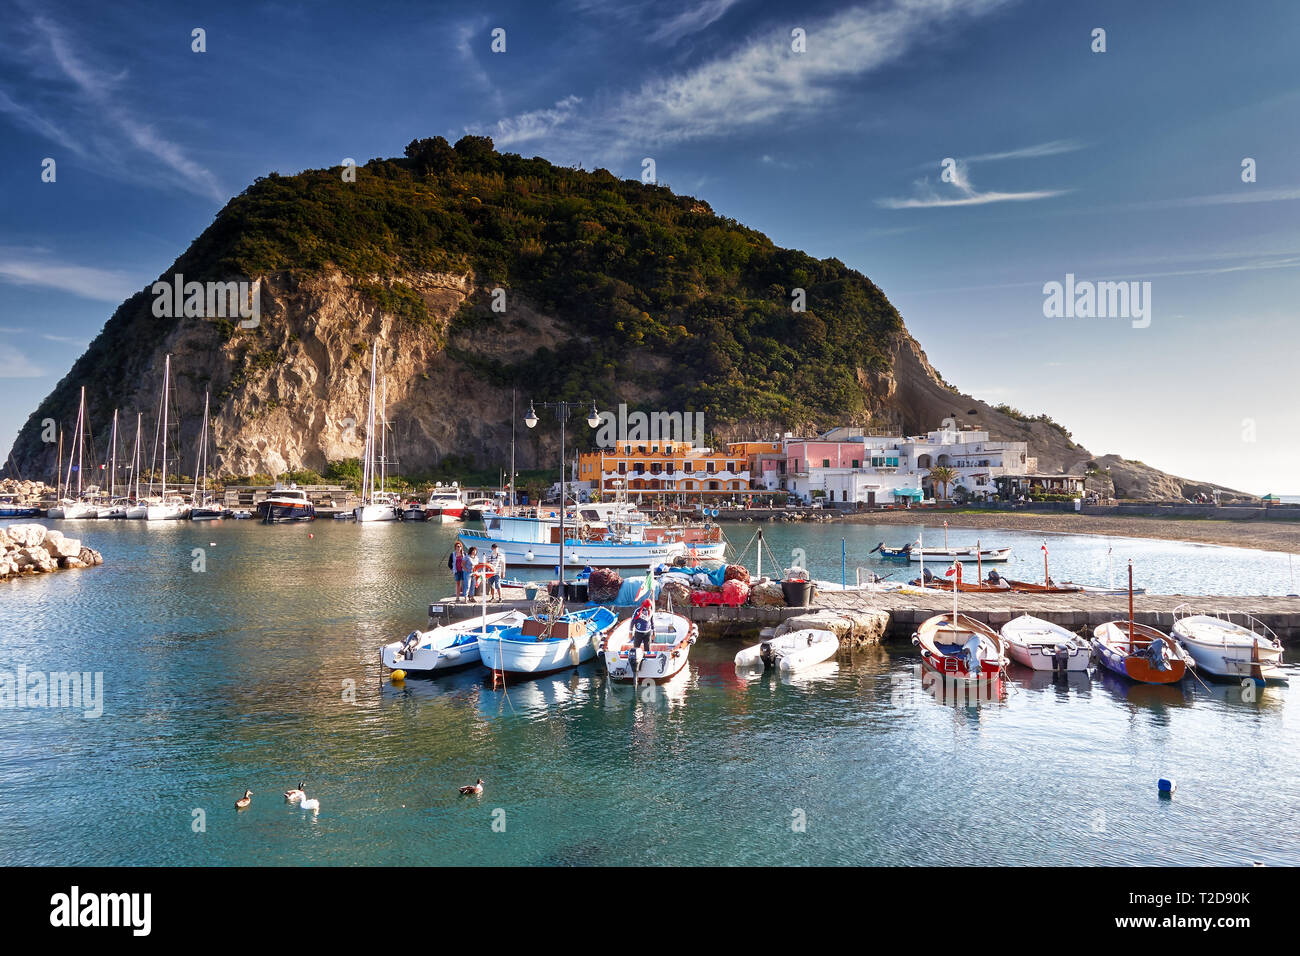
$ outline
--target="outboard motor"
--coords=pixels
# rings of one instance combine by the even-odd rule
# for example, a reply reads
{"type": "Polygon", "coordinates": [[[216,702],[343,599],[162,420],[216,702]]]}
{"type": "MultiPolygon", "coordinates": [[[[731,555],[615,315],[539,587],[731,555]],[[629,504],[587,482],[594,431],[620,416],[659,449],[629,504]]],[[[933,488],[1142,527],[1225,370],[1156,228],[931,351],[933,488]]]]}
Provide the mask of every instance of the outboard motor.
{"type": "Polygon", "coordinates": [[[771,642],[762,642],[760,649],[760,658],[766,667],[777,667],[776,655],[773,648],[771,642]]]}
{"type": "Polygon", "coordinates": [[[638,656],[640,648],[634,645],[628,651],[627,665],[629,669],[628,673],[634,683],[638,680],[640,660],[638,656]]]}
{"type": "Polygon", "coordinates": [[[1053,672],[1057,675],[1065,675],[1068,671],[1068,665],[1070,649],[1068,645],[1062,642],[1057,644],[1054,649],[1053,660],[1053,672]]]}
{"type": "Polygon", "coordinates": [[[404,640],[399,650],[399,655],[404,659],[411,660],[413,657],[414,648],[420,637],[420,632],[413,630],[404,640]]]}
{"type": "Polygon", "coordinates": [[[1152,640],[1146,651],[1146,655],[1152,667],[1158,670],[1167,670],[1171,669],[1171,665],[1166,656],[1166,648],[1163,640],[1152,640]]]}

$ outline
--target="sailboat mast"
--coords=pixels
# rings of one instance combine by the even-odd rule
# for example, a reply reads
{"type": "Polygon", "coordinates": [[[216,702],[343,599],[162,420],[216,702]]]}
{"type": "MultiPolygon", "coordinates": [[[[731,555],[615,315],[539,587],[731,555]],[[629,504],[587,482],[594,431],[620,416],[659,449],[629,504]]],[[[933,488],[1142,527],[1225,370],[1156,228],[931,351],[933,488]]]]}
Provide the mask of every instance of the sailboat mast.
{"type": "Polygon", "coordinates": [[[84,443],[84,423],[85,389],[82,385],[77,427],[77,495],[79,500],[82,496],[82,474],[84,443]]]}
{"type": "Polygon", "coordinates": [[[386,411],[386,374],[383,378],[381,408],[381,442],[380,465],[380,492],[383,493],[386,489],[386,478],[387,468],[386,445],[387,426],[386,411]]]}
{"type": "Polygon", "coordinates": [[[140,450],[142,426],[142,413],[137,413],[137,428],[133,453],[132,475],[134,483],[134,498],[138,503],[139,497],[139,482],[140,450]]]}
{"type": "Polygon", "coordinates": [[[111,466],[109,495],[111,501],[115,494],[116,454],[118,441],[118,409],[116,407],[114,411],[110,449],[111,466]]]}
{"type": "Polygon", "coordinates": [[[63,443],[63,436],[62,429],[59,428],[58,447],[56,458],[56,500],[62,500],[63,494],[63,463],[62,459],[63,443]]]}
{"type": "Polygon", "coordinates": [[[512,411],[511,415],[512,431],[511,453],[509,483],[509,514],[513,515],[515,506],[515,474],[516,464],[515,457],[516,423],[517,419],[516,410],[516,395],[517,389],[512,387],[512,411]]]}
{"type": "Polygon", "coordinates": [[[168,417],[169,385],[170,358],[168,354],[165,359],[165,366],[163,400],[162,435],[162,467],[161,494],[162,498],[166,499],[167,461],[167,439],[168,417]]]}
{"type": "Polygon", "coordinates": [[[366,459],[363,474],[363,504],[373,504],[374,480],[374,469],[373,465],[374,451],[374,443],[375,405],[374,400],[377,360],[377,341],[372,346],[372,366],[369,387],[367,422],[366,459]]]}
{"type": "Polygon", "coordinates": [[[199,503],[200,477],[202,475],[204,496],[206,500],[206,454],[208,419],[209,393],[205,391],[205,403],[199,443],[196,455],[196,465],[192,497],[199,503]]]}

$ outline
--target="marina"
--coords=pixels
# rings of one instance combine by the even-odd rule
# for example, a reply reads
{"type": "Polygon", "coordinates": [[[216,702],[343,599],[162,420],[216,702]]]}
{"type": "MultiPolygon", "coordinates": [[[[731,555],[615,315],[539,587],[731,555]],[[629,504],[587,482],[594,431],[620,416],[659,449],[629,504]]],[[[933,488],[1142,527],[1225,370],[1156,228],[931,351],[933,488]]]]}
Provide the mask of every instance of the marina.
{"type": "MultiPolygon", "coordinates": [[[[494,678],[481,662],[394,683],[380,649],[427,629],[431,594],[450,593],[445,561],[456,526],[318,522],[303,524],[98,522],[84,535],[113,558],[100,568],[6,584],[32,589],[30,601],[0,600],[9,657],[37,668],[104,671],[106,721],[32,707],[11,710],[0,736],[0,827],[27,834],[12,860],[91,864],[106,857],[111,832],[115,863],[326,862],[344,857],[354,862],[776,862],[796,849],[811,862],[1057,863],[1067,862],[1295,863],[1292,850],[1272,838],[1252,780],[1272,778],[1277,801],[1300,800],[1289,766],[1298,758],[1295,686],[1273,682],[1248,695],[1238,682],[1186,679],[1165,687],[1134,683],[1101,668],[1058,676],[1010,662],[994,694],[953,697],[926,684],[911,636],[927,619],[952,611],[951,592],[814,590],[811,607],[676,606],[672,610],[699,631],[679,674],[634,692],[599,653],[547,676],[494,678]],[[303,781],[323,807],[307,819],[264,820],[255,799],[247,823],[194,842],[166,822],[176,810],[166,799],[141,805],[129,794],[173,787],[178,775],[203,803],[224,804],[230,779],[272,794],[303,781]],[[822,618],[851,615],[871,626],[832,644],[828,659],[804,666],[736,669],[735,655],[811,615],[822,618]],[[976,851],[957,822],[918,830],[920,796],[1012,810],[1035,823],[1032,841],[1001,813],[989,816],[993,843],[976,851]],[[1179,797],[1135,829],[1107,814],[1104,832],[1092,828],[1099,792],[1146,800],[1155,771],[1179,778],[1179,797]],[[504,848],[476,813],[460,811],[438,783],[479,778],[518,828],[517,841],[504,848]],[[810,826],[801,843],[790,842],[789,813],[797,806],[815,822],[870,817],[871,827],[810,826]],[[592,826],[618,826],[633,845],[617,852],[590,837],[592,826]],[[32,829],[22,806],[43,792],[43,825],[32,829]],[[1083,826],[1047,812],[1065,801],[1082,809],[1083,826]],[[53,629],[71,636],[54,657],[39,636],[53,629]],[[683,838],[665,844],[653,836],[671,821],[683,838]],[[1115,732],[1136,723],[1144,732],[1119,744],[1115,732]],[[585,806],[581,826],[563,808],[576,799],[585,806]],[[191,570],[193,548],[206,551],[206,571],[191,570]]],[[[1127,595],[960,594],[960,613],[996,630],[1025,612],[1078,633],[1126,615],[1127,595]]],[[[1294,665],[1300,599],[1239,594],[1196,598],[1205,607],[1253,612],[1282,638],[1287,669],[1294,665]]],[[[502,604],[442,604],[435,621],[515,625],[534,608],[520,587],[506,585],[502,604]]],[[[839,529],[801,527],[768,531],[774,551],[826,540],[807,560],[819,580],[839,567],[839,529]]],[[[1168,631],[1185,596],[1148,594],[1135,604],[1136,620],[1168,631]]],[[[1095,563],[1106,542],[1081,538],[1054,542],[1054,562],[1095,563]]],[[[863,556],[879,539],[870,528],[850,549],[863,556]]],[[[1174,548],[1166,573],[1203,548],[1174,548]]],[[[724,532],[742,548],[752,529],[730,524],[724,532]]],[[[544,573],[510,568],[536,586],[544,573]]]]}

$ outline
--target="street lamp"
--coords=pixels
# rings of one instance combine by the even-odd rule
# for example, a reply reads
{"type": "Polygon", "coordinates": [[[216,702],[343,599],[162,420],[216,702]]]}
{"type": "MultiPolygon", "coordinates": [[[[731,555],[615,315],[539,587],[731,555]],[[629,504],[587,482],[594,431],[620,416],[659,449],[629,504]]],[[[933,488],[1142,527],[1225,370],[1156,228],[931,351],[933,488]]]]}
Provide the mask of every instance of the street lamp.
{"type": "MultiPolygon", "coordinates": [[[[559,580],[559,591],[563,597],[563,568],[567,558],[564,553],[565,541],[565,527],[566,483],[565,479],[566,459],[566,425],[571,413],[584,404],[590,404],[590,410],[586,422],[594,430],[600,423],[601,419],[594,402],[579,402],[561,401],[559,402],[542,402],[542,407],[554,409],[561,428],[561,486],[559,516],[559,543],[557,568],[559,580]]],[[[524,419],[525,425],[530,429],[535,428],[539,421],[534,402],[530,400],[528,411],[524,419]]],[[[576,564],[576,553],[574,557],[576,564]]]]}

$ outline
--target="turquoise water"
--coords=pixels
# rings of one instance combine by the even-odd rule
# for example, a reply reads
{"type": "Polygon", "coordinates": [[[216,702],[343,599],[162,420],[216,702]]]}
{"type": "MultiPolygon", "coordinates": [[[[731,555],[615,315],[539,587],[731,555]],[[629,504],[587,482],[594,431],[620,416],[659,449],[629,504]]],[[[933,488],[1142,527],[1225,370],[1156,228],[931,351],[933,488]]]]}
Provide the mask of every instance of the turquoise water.
{"type": "MultiPolygon", "coordinates": [[[[938,701],[920,687],[910,646],[849,652],[796,682],[737,676],[730,662],[739,642],[700,641],[685,674],[646,700],[608,682],[595,666],[494,691],[473,671],[396,688],[383,680],[376,648],[424,623],[427,602],[450,591],[444,558],[454,530],[430,525],[366,525],[321,521],[311,525],[87,523],[82,540],[106,553],[104,567],[0,584],[0,669],[103,671],[106,703],[98,720],[69,709],[0,709],[0,864],[734,863],[1127,863],[1296,864],[1300,813],[1300,703],[1290,687],[1270,687],[1250,701],[1235,686],[1133,687],[1101,677],[1058,684],[1015,670],[1004,700],[958,703],[938,701]],[[285,804],[280,793],[302,780],[323,805],[317,816],[285,804]],[[484,796],[462,799],[455,788],[482,776],[484,796]],[[1175,799],[1156,799],[1159,776],[1178,780],[1175,799]],[[232,809],[247,787],[255,792],[249,811],[232,809]],[[192,571],[199,547],[206,570],[192,571]]],[[[880,540],[906,541],[903,531],[820,526],[767,528],[773,550],[803,546],[819,576],[839,567],[839,537],[854,532],[859,554],[880,540]]],[[[1174,577],[1201,548],[1143,543],[1144,568],[1174,577]]],[[[1049,544],[1055,557],[1090,560],[1095,541],[1063,538],[1049,544]]],[[[1278,556],[1235,551],[1258,564],[1231,577],[1244,583],[1278,556]]],[[[727,530],[742,547],[755,529],[745,524],[727,530]]]]}

